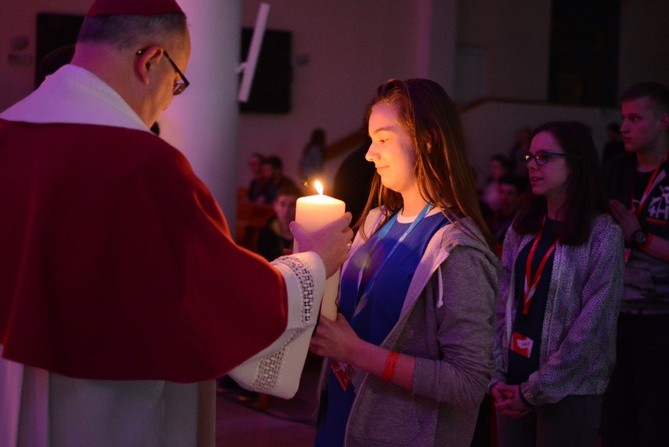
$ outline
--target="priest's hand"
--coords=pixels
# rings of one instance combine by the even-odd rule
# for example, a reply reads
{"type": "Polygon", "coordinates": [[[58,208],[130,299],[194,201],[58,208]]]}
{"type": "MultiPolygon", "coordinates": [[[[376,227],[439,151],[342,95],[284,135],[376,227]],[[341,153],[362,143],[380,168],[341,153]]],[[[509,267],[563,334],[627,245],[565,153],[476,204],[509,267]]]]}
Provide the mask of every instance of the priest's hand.
{"type": "Polygon", "coordinates": [[[353,236],[353,232],[349,227],[352,217],[351,213],[347,212],[343,216],[320,229],[312,232],[307,232],[301,225],[294,221],[290,223],[290,228],[301,252],[312,251],[316,253],[322,260],[325,266],[326,276],[329,277],[335,273],[348,256],[349,248],[349,244],[353,236]]]}

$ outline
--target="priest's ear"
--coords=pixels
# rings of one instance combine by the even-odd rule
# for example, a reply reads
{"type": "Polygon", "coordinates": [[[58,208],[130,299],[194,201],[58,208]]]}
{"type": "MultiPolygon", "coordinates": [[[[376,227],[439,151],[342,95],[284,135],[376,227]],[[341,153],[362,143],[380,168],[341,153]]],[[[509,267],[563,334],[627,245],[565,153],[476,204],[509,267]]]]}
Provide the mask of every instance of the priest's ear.
{"type": "Polygon", "coordinates": [[[162,58],[164,54],[164,48],[154,45],[137,51],[134,63],[134,71],[143,84],[148,86],[150,82],[149,72],[155,69],[155,68],[162,58]]]}

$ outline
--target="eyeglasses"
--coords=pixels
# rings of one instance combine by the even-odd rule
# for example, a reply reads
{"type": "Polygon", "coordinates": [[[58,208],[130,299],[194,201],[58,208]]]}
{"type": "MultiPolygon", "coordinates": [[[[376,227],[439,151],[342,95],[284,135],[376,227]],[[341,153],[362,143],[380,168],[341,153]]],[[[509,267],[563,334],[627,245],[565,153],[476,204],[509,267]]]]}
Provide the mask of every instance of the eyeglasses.
{"type": "Polygon", "coordinates": [[[564,153],[554,152],[541,151],[534,154],[530,153],[524,154],[522,159],[527,165],[533,159],[537,165],[541,166],[546,164],[555,157],[565,157],[568,155],[564,153]]]}
{"type": "MultiPolygon", "coordinates": [[[[173,90],[173,95],[175,96],[183,93],[190,84],[190,83],[182,72],[171,58],[166,50],[162,50],[166,58],[180,78],[178,81],[174,81],[173,90]]],[[[147,49],[141,49],[135,54],[138,56],[142,55],[147,49]]]]}

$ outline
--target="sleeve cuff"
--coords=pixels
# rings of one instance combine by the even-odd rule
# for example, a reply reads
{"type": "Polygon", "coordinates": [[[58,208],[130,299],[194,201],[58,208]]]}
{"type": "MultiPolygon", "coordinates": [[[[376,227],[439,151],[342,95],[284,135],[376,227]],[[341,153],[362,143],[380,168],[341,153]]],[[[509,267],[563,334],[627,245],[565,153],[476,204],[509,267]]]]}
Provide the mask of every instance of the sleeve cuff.
{"type": "Polygon", "coordinates": [[[522,403],[528,407],[528,408],[533,409],[536,407],[530,403],[526,398],[523,393],[522,388],[522,384],[518,386],[519,393],[519,397],[522,403]]]}
{"type": "Polygon", "coordinates": [[[325,288],[325,267],[320,257],[313,252],[304,252],[278,258],[271,263],[284,276],[289,302],[288,310],[287,329],[302,328],[307,324],[316,323],[318,316],[318,312],[325,288]],[[290,305],[293,300],[297,305],[290,305]]]}
{"type": "Polygon", "coordinates": [[[314,253],[307,252],[289,256],[281,257],[271,263],[285,277],[288,299],[287,326],[282,335],[268,347],[231,371],[229,375],[244,388],[269,394],[286,399],[292,398],[298,389],[301,375],[308,351],[310,339],[318,318],[318,311],[323,295],[325,280],[325,272],[322,260],[314,253]]]}

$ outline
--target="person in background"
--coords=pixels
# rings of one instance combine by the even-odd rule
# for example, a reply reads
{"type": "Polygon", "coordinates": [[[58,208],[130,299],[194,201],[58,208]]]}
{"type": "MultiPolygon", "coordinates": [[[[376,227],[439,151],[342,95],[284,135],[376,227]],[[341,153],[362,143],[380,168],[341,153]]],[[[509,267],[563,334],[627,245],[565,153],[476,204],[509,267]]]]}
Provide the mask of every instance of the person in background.
{"type": "Polygon", "coordinates": [[[276,215],[260,231],[258,239],[258,253],[269,261],[271,261],[292,251],[293,245],[293,235],[290,229],[290,222],[295,221],[296,205],[297,199],[302,196],[302,191],[293,185],[286,185],[278,191],[277,196],[272,205],[276,215]]]}
{"type": "Polygon", "coordinates": [[[523,161],[523,157],[528,151],[532,135],[532,131],[530,127],[521,127],[514,132],[514,142],[512,146],[509,150],[509,158],[511,166],[510,172],[519,177],[527,177],[528,173],[526,165],[523,161]]]}
{"type": "Polygon", "coordinates": [[[333,274],[348,255],[350,214],[316,232],[307,232],[297,223],[291,227],[304,252],[270,263],[234,244],[220,208],[180,151],[148,130],[165,108],[190,85],[184,73],[191,53],[186,16],[174,0],[96,0],[88,11],[77,39],[73,60],[46,78],[37,90],[0,114],[0,248],[0,446],[177,446],[214,445],[215,378],[232,371],[266,393],[277,393],[288,381],[298,388],[300,367],[290,374],[285,370],[306,358],[309,332],[315,323],[310,307],[318,307],[326,277],[333,274]]]}
{"type": "Polygon", "coordinates": [[[333,196],[345,202],[347,210],[351,212],[354,224],[354,228],[358,228],[359,220],[365,207],[375,172],[374,166],[366,160],[366,154],[371,143],[371,139],[367,136],[362,144],[347,156],[342,162],[336,173],[334,181],[333,196]]]}
{"type": "Polygon", "coordinates": [[[625,152],[620,130],[620,125],[617,123],[609,123],[606,128],[606,142],[603,148],[602,157],[602,164],[606,163],[613,158],[625,152]]]}
{"type": "Polygon", "coordinates": [[[51,75],[61,67],[69,63],[74,55],[75,45],[66,45],[55,49],[46,55],[37,63],[35,73],[35,87],[39,87],[47,76],[51,75]]]}
{"type": "Polygon", "coordinates": [[[602,438],[602,446],[664,446],[669,438],[669,390],[666,383],[669,373],[669,164],[667,154],[669,146],[669,90],[665,85],[655,82],[641,82],[630,87],[621,97],[621,132],[626,152],[605,165],[604,185],[610,199],[610,210],[622,227],[626,245],[626,257],[623,300],[618,323],[618,361],[604,400],[602,438]]]}
{"type": "Polygon", "coordinates": [[[271,155],[266,157],[262,164],[263,175],[267,184],[264,196],[264,203],[273,204],[278,192],[281,188],[288,186],[298,188],[295,182],[283,173],[283,163],[281,158],[275,155],[271,155]]]}
{"type": "Polygon", "coordinates": [[[322,175],[324,167],[325,157],[325,149],[326,139],[324,129],[320,128],[316,128],[312,132],[309,142],[304,147],[299,163],[299,171],[301,182],[304,187],[313,187],[312,182],[322,175]]]}
{"type": "Polygon", "coordinates": [[[490,158],[489,169],[489,175],[481,194],[481,201],[487,206],[492,214],[500,208],[499,184],[499,179],[503,176],[509,174],[511,166],[510,160],[505,156],[501,154],[497,154],[490,158]]]}
{"type": "Polygon", "coordinates": [[[507,232],[502,251],[503,276],[500,285],[495,348],[495,372],[491,387],[497,413],[499,447],[535,446],[576,447],[594,447],[600,421],[602,396],[607,386],[615,360],[616,321],[622,292],[623,252],[622,231],[610,215],[601,186],[596,150],[589,129],[580,122],[549,122],[536,128],[526,157],[532,195],[507,232]]]}
{"type": "Polygon", "coordinates": [[[322,374],[324,378],[316,438],[316,446],[368,446],[372,445],[469,446],[480,404],[490,379],[494,313],[498,279],[497,259],[489,246],[467,157],[461,122],[454,103],[438,83],[425,79],[391,80],[380,86],[366,113],[371,144],[365,157],[377,168],[363,217],[365,224],[356,234],[349,259],[342,269],[337,320],[321,318],[311,344],[313,353],[326,357],[322,374]]]}
{"type": "Polygon", "coordinates": [[[268,181],[265,177],[263,170],[263,164],[266,158],[261,154],[257,152],[250,155],[248,161],[248,165],[252,176],[247,189],[247,200],[254,203],[265,203],[268,185],[268,181]]]}
{"type": "Polygon", "coordinates": [[[498,181],[498,186],[499,208],[493,212],[487,222],[493,237],[496,254],[501,257],[503,242],[509,227],[510,227],[521,205],[526,189],[523,179],[508,174],[501,177],[498,181]]]}

